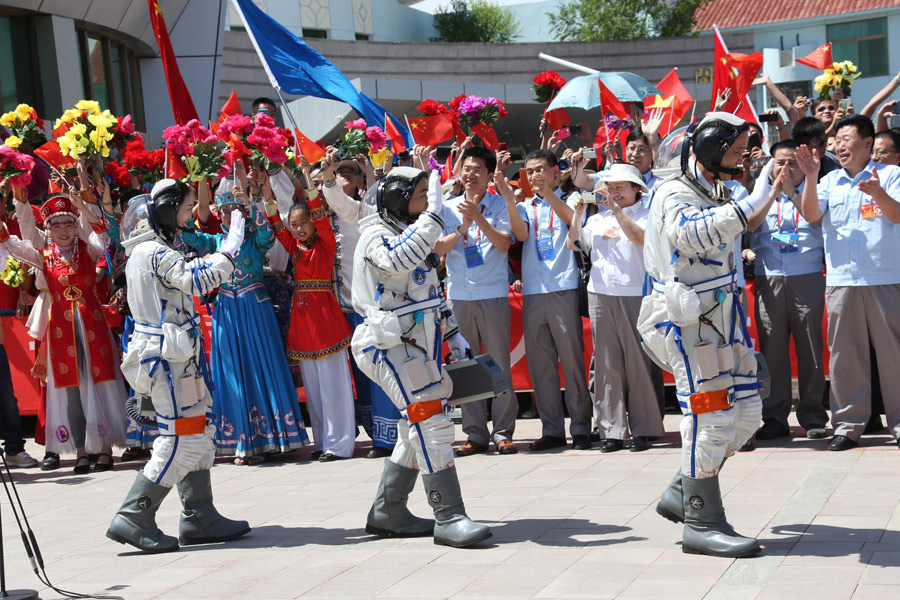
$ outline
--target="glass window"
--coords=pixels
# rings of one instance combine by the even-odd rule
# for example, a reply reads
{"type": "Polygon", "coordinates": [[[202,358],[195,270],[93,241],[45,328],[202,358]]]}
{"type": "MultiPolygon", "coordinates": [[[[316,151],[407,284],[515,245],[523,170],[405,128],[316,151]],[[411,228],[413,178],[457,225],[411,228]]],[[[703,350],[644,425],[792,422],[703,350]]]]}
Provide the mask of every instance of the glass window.
{"type": "Polygon", "coordinates": [[[92,99],[96,100],[102,108],[110,108],[110,97],[108,84],[107,63],[107,54],[105,45],[102,40],[90,35],[87,38],[87,50],[89,70],[89,87],[92,99]]]}
{"type": "Polygon", "coordinates": [[[122,58],[124,54],[124,49],[120,44],[110,43],[110,66],[111,86],[113,101],[110,108],[115,114],[127,114],[130,103],[126,100],[126,91],[123,82],[123,74],[124,62],[122,58]]]}
{"type": "Polygon", "coordinates": [[[312,29],[302,28],[302,37],[313,38],[327,38],[327,30],[312,29]]]}
{"type": "Polygon", "coordinates": [[[356,33],[354,38],[358,41],[366,41],[370,40],[370,35],[368,34],[356,33]]]}
{"type": "Polygon", "coordinates": [[[863,76],[889,75],[887,24],[887,18],[879,18],[847,23],[836,24],[827,26],[827,38],[832,44],[832,51],[835,62],[849,60],[856,64],[863,76]]]}
{"type": "Polygon", "coordinates": [[[20,103],[27,103],[40,112],[43,107],[37,95],[32,48],[32,38],[30,24],[26,18],[0,17],[0,111],[6,112],[13,109],[20,103]]]}
{"type": "Polygon", "coordinates": [[[85,98],[96,100],[103,109],[107,109],[119,116],[131,114],[137,130],[145,130],[139,63],[136,52],[128,45],[114,38],[110,38],[85,30],[78,30],[78,37],[82,71],[83,91],[85,98]]]}

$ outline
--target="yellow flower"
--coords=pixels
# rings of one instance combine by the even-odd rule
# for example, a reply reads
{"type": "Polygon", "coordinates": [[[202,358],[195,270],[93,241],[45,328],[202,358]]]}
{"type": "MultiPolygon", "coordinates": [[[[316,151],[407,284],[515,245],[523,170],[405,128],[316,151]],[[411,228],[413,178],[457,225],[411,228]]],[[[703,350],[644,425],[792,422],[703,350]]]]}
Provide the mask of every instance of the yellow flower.
{"type": "Polygon", "coordinates": [[[82,111],[75,109],[67,109],[64,113],[60,118],[55,121],[54,129],[58,128],[64,123],[71,123],[77,119],[81,118],[82,111]]]}
{"type": "Polygon", "coordinates": [[[109,110],[106,110],[101,113],[91,114],[88,115],[88,121],[96,127],[110,128],[116,125],[116,118],[111,114],[109,110]]]}
{"type": "Polygon", "coordinates": [[[391,155],[390,151],[386,146],[377,152],[372,152],[370,149],[368,153],[371,162],[374,168],[381,167],[391,155]]]}
{"type": "Polygon", "coordinates": [[[850,73],[856,73],[858,69],[857,68],[852,62],[848,61],[847,60],[848,65],[847,66],[847,71],[850,73]]]}
{"type": "Polygon", "coordinates": [[[7,127],[15,125],[16,119],[16,114],[13,110],[0,116],[0,125],[7,127]]]}
{"type": "Polygon", "coordinates": [[[95,114],[101,113],[98,101],[92,100],[82,100],[76,103],[75,108],[81,111],[85,110],[89,112],[95,114]]]}
{"type": "Polygon", "coordinates": [[[24,123],[32,118],[33,109],[30,105],[24,104],[19,104],[15,110],[16,115],[21,122],[24,123]]]}
{"type": "Polygon", "coordinates": [[[83,136],[86,132],[87,128],[83,123],[77,122],[73,123],[67,133],[71,133],[74,136],[83,136]]]}
{"type": "Polygon", "coordinates": [[[9,146],[9,147],[14,149],[19,147],[23,140],[16,136],[10,135],[5,141],[5,145],[9,146]]]}
{"type": "Polygon", "coordinates": [[[75,158],[87,151],[88,138],[82,137],[70,130],[65,134],[57,139],[57,141],[63,154],[75,158]]]}
{"type": "Polygon", "coordinates": [[[838,84],[842,81],[843,77],[843,75],[839,73],[836,73],[834,77],[834,80],[836,84],[838,84]]]}

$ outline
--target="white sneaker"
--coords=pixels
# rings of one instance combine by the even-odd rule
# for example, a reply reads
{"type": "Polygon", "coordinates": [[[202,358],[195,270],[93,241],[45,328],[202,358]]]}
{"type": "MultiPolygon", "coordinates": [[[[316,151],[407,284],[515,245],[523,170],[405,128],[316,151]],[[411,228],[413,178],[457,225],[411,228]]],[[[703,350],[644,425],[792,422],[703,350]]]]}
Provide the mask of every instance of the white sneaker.
{"type": "Polygon", "coordinates": [[[27,452],[23,451],[15,455],[6,455],[6,463],[11,467],[30,468],[38,465],[38,461],[32,457],[27,452]]]}

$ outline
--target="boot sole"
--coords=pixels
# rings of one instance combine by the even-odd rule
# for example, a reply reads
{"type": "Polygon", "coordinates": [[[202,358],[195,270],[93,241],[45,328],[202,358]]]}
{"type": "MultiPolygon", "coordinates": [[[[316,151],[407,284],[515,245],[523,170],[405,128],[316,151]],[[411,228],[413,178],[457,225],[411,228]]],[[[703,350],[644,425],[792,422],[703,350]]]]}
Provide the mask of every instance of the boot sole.
{"type": "Polygon", "coordinates": [[[690,546],[682,545],[682,550],[684,554],[705,555],[729,558],[743,558],[757,555],[762,551],[758,547],[752,550],[740,552],[718,552],[706,550],[690,546]]]}
{"type": "Polygon", "coordinates": [[[247,529],[239,533],[224,537],[212,537],[190,538],[179,536],[179,542],[183,545],[193,545],[208,544],[232,541],[244,536],[252,530],[248,527],[247,529]]]}
{"type": "Polygon", "coordinates": [[[656,506],[656,511],[659,515],[672,522],[678,524],[684,523],[684,518],[669,510],[659,505],[656,506]]]}
{"type": "Polygon", "coordinates": [[[431,530],[420,532],[397,532],[390,530],[380,528],[367,524],[365,528],[366,533],[383,538],[402,538],[425,537],[429,537],[433,536],[433,529],[431,530]]]}
{"type": "Polygon", "coordinates": [[[125,545],[129,545],[138,549],[145,553],[150,554],[165,553],[177,551],[179,550],[179,546],[175,546],[171,548],[148,548],[142,547],[127,539],[109,530],[106,533],[106,537],[118,543],[125,545]]]}
{"type": "Polygon", "coordinates": [[[492,532],[487,530],[486,534],[465,542],[456,542],[442,538],[434,537],[434,544],[448,546],[456,548],[463,548],[478,544],[492,537],[492,532]]]}

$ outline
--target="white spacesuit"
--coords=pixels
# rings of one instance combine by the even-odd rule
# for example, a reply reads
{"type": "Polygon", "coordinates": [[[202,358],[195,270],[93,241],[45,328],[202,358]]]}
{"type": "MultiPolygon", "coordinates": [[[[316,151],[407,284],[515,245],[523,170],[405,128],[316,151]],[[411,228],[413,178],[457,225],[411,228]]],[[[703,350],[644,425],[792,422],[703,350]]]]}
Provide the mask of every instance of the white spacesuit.
{"type": "Polygon", "coordinates": [[[441,367],[442,341],[446,335],[454,355],[459,356],[468,348],[463,338],[454,329],[435,268],[439,262],[432,251],[443,230],[439,175],[433,172],[428,186],[426,211],[424,197],[425,172],[405,166],[392,170],[378,189],[378,212],[360,221],[360,239],[355,253],[352,298],[355,310],[366,318],[357,328],[352,339],[352,352],[361,370],[384,389],[404,417],[398,424],[398,440],[392,455],[387,459],[378,494],[368,517],[366,531],[382,536],[434,536],[435,543],[460,547],[469,546],[492,536],[488,527],[472,522],[465,513],[453,458],[454,429],[445,400],[452,392],[452,382],[441,367]],[[419,471],[423,472],[423,480],[436,521],[415,518],[405,507],[419,471]]]}
{"type": "Polygon", "coordinates": [[[189,189],[183,183],[164,180],[155,185],[151,196],[132,204],[123,218],[122,237],[129,259],[127,264],[128,302],[135,324],[121,368],[137,397],[150,397],[160,433],[153,446],[153,456],[138,475],[121,508],[112,521],[106,536],[120,543],[128,543],[146,552],[162,552],[178,550],[178,540],[162,533],[155,525],[155,513],[172,486],[177,485],[184,508],[180,518],[179,539],[183,545],[234,539],[250,531],[247,522],[228,520],[218,514],[213,505],[209,471],[214,461],[215,418],[210,418],[212,400],[207,384],[208,373],[199,316],[194,307],[193,296],[212,291],[230,276],[243,238],[243,216],[235,210],[228,236],[220,252],[188,262],[171,245],[177,227],[176,214],[189,189]]]}
{"type": "Polygon", "coordinates": [[[737,295],[736,269],[742,267],[736,237],[747,228],[747,219],[764,199],[757,195],[733,202],[718,175],[734,174],[747,138],[745,122],[727,113],[710,113],[697,127],[689,144],[695,157],[682,160],[684,175],[657,185],[644,238],[644,264],[653,284],[642,304],[637,326],[646,351],[675,376],[677,397],[684,416],[682,423],[682,468],[662,498],[657,512],[674,521],[685,521],[683,552],[736,557],[759,552],[757,540],[737,535],[725,520],[717,474],[725,458],[737,451],[755,432],[761,419],[761,400],[758,393],[757,358],[750,348],[744,313],[737,295]]]}

